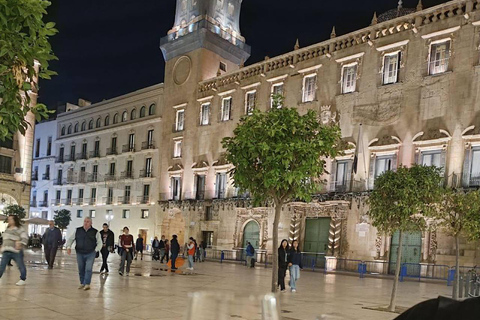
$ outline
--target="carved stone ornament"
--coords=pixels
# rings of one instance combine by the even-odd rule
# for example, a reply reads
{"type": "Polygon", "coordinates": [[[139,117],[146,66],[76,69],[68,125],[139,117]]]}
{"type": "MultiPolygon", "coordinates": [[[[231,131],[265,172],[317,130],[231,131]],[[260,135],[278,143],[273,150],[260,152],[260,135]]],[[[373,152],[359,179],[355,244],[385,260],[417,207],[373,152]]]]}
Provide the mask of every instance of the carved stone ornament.
{"type": "Polygon", "coordinates": [[[320,118],[320,122],[325,125],[336,121],[336,116],[337,116],[336,112],[332,112],[331,107],[330,105],[324,105],[326,106],[321,106],[320,118]]]}

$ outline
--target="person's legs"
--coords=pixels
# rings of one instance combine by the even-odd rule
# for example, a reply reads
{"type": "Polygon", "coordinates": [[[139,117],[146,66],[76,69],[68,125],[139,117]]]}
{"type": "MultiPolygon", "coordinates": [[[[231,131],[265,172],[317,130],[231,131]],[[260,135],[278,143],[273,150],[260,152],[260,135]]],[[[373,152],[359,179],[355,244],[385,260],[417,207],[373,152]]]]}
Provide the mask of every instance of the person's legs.
{"type": "Polygon", "coordinates": [[[85,258],[84,254],[78,253],[76,254],[77,258],[78,271],[79,273],[80,283],[81,285],[85,285],[85,258]]]}
{"type": "Polygon", "coordinates": [[[171,269],[175,270],[176,268],[175,263],[177,256],[177,254],[172,254],[171,259],[171,269]]]}
{"type": "Polygon", "coordinates": [[[251,262],[252,256],[248,256],[246,257],[247,259],[247,267],[250,268],[251,266],[251,262]]]}
{"type": "MultiPolygon", "coordinates": [[[[165,249],[160,249],[160,262],[163,263],[165,256],[165,249]]],[[[168,260],[167,261],[168,263],[168,260]]]]}
{"type": "Polygon", "coordinates": [[[90,285],[92,276],[94,260],[95,260],[96,253],[95,251],[91,253],[85,255],[85,275],[84,277],[85,285],[90,285]]]}
{"type": "Polygon", "coordinates": [[[47,245],[45,245],[44,248],[45,259],[48,265],[49,267],[50,265],[50,254],[51,250],[50,250],[51,248],[47,245]]]}
{"type": "Polygon", "coordinates": [[[295,267],[293,264],[290,268],[290,284],[291,290],[296,290],[296,284],[295,267]]]}
{"type": "Polygon", "coordinates": [[[25,281],[27,272],[26,269],[24,262],[24,255],[23,250],[19,250],[21,251],[18,253],[13,253],[13,258],[16,263],[18,268],[20,272],[20,279],[25,281]]]}
{"type": "Polygon", "coordinates": [[[129,255],[130,255],[129,251],[128,253],[125,251],[127,250],[123,250],[121,258],[121,260],[119,268],[119,272],[122,274],[123,274],[125,265],[125,262],[127,258],[127,254],[129,255]]]}
{"type": "Polygon", "coordinates": [[[284,268],[280,268],[279,266],[278,273],[278,285],[279,285],[281,290],[285,290],[285,281],[286,269],[284,268]]]}
{"type": "Polygon", "coordinates": [[[193,268],[194,258],[194,256],[192,255],[188,255],[188,264],[189,268],[193,268]]]}
{"type": "Polygon", "coordinates": [[[7,251],[5,251],[4,253],[3,251],[2,259],[0,265],[0,278],[1,278],[6,268],[6,267],[9,263],[12,257],[11,252],[7,251]]]}
{"type": "Polygon", "coordinates": [[[54,268],[53,267],[57,252],[57,247],[53,247],[55,246],[49,248],[50,254],[49,252],[50,257],[49,260],[49,264],[50,268],[54,268]]]}
{"type": "Polygon", "coordinates": [[[102,256],[102,265],[100,271],[101,272],[105,270],[108,272],[108,268],[107,261],[108,255],[109,253],[107,248],[103,247],[100,252],[102,256]]]}
{"type": "Polygon", "coordinates": [[[168,263],[170,258],[169,255],[169,251],[166,251],[165,254],[166,259],[166,263],[168,263]]]}
{"type": "Polygon", "coordinates": [[[127,263],[126,269],[127,275],[130,271],[130,267],[132,262],[132,254],[129,253],[131,252],[127,253],[126,257],[127,263]]]}

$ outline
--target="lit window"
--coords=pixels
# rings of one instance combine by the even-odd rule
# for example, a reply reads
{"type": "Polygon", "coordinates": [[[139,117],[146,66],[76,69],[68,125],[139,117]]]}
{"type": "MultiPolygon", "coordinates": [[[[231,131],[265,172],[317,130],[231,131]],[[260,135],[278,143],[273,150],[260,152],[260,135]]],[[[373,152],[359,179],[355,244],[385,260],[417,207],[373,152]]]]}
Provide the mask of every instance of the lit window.
{"type": "Polygon", "coordinates": [[[180,158],[182,155],[182,140],[178,140],[174,141],[174,158],[180,158]]]}
{"type": "Polygon", "coordinates": [[[380,156],[375,159],[375,176],[374,174],[375,179],[387,171],[389,171],[393,169],[393,160],[394,156],[392,155],[388,155],[390,156],[380,156]]]}
{"type": "Polygon", "coordinates": [[[388,54],[384,56],[384,61],[383,80],[383,84],[393,84],[398,82],[399,80],[399,71],[401,59],[401,52],[398,52],[394,53],[388,54]]]}
{"type": "Polygon", "coordinates": [[[221,121],[226,121],[231,120],[231,115],[232,99],[231,97],[227,97],[222,99],[222,108],[221,121]]]}
{"type": "Polygon", "coordinates": [[[226,197],[226,189],[227,179],[227,175],[224,171],[223,173],[217,173],[216,176],[216,187],[215,194],[216,198],[221,199],[222,199],[226,197]]]}
{"type": "Polygon", "coordinates": [[[183,110],[177,110],[176,115],[176,119],[175,126],[176,124],[175,131],[183,131],[184,129],[184,128],[185,110],[181,109],[183,110]]]}
{"type": "Polygon", "coordinates": [[[430,151],[422,152],[421,156],[421,165],[426,166],[434,166],[438,168],[442,168],[441,161],[441,152],[440,150],[436,150],[434,151],[430,151]]]}
{"type": "Polygon", "coordinates": [[[432,44],[430,49],[429,66],[429,74],[431,75],[443,73],[448,70],[448,66],[450,53],[450,40],[445,41],[432,44]]]}
{"type": "Polygon", "coordinates": [[[144,219],[148,219],[149,217],[149,210],[147,209],[142,209],[141,214],[141,218],[144,219]]]}
{"type": "Polygon", "coordinates": [[[350,93],[354,92],[356,88],[356,80],[357,64],[355,63],[356,64],[343,66],[342,77],[342,92],[343,94],[350,93]]]}
{"type": "Polygon", "coordinates": [[[127,121],[127,117],[128,117],[127,111],[124,111],[122,114],[122,122],[126,122],[127,121]]]}
{"type": "Polygon", "coordinates": [[[208,125],[209,123],[210,107],[210,103],[205,103],[207,104],[202,104],[201,108],[200,121],[200,125],[208,125]]]}
{"type": "Polygon", "coordinates": [[[129,219],[130,217],[130,210],[126,209],[124,209],[122,213],[122,218],[125,219],[129,219]]]}
{"type": "Polygon", "coordinates": [[[96,214],[96,210],[90,210],[90,215],[89,213],[90,218],[95,218],[96,214]]]}
{"type": "Polygon", "coordinates": [[[171,186],[170,184],[171,192],[171,199],[174,200],[180,200],[181,194],[181,177],[172,177],[171,180],[171,186]]]}
{"type": "MultiPolygon", "coordinates": [[[[277,83],[279,84],[274,84],[272,87],[272,88],[271,107],[273,108],[274,107],[273,102],[274,104],[274,97],[279,96],[283,96],[284,92],[284,87],[283,83],[277,83]]],[[[279,105],[278,103],[277,108],[281,108],[282,106],[279,100],[279,105]]]]}
{"type": "Polygon", "coordinates": [[[316,84],[317,77],[315,73],[311,75],[305,76],[303,80],[303,91],[302,102],[309,102],[314,100],[315,98],[316,84]]]}
{"type": "Polygon", "coordinates": [[[256,90],[254,90],[246,93],[245,100],[245,108],[247,116],[252,114],[255,107],[256,101],[256,90]]]}

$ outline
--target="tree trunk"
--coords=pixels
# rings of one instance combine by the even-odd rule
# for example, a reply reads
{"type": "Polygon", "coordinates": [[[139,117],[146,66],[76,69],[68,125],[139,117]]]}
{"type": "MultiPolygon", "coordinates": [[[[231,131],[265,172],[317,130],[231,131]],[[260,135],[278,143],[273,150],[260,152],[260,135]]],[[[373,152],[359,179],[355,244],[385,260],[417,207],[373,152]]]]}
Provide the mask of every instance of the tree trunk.
{"type": "Polygon", "coordinates": [[[272,280],[271,289],[274,294],[277,291],[278,285],[277,286],[278,280],[278,243],[278,229],[281,212],[283,203],[279,201],[275,201],[275,213],[273,225],[273,229],[272,258],[272,280]]]}
{"type": "Polygon", "coordinates": [[[458,299],[459,293],[460,283],[460,279],[459,260],[459,238],[458,234],[455,238],[456,253],[455,260],[455,275],[454,282],[453,295],[453,299],[458,299]]]}
{"type": "Polygon", "coordinates": [[[388,308],[389,311],[394,312],[396,308],[396,299],[397,289],[399,281],[399,277],[401,268],[401,260],[403,241],[403,231],[400,230],[399,235],[399,244],[397,258],[396,264],[395,277],[393,286],[391,296],[390,304],[388,308]]]}

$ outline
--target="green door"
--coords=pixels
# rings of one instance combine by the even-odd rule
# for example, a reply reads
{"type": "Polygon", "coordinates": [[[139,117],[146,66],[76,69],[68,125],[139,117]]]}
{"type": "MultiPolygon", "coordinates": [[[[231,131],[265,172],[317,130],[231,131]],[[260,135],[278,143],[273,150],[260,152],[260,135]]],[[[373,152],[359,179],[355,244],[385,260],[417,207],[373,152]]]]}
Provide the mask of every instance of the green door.
{"type": "Polygon", "coordinates": [[[247,244],[247,242],[250,242],[255,249],[258,249],[260,244],[260,231],[258,223],[254,221],[249,221],[251,222],[248,222],[244,229],[243,236],[243,248],[246,248],[247,244]]]}
{"type": "MultiPolygon", "coordinates": [[[[404,234],[401,263],[408,263],[407,268],[407,275],[412,276],[419,275],[420,269],[418,265],[421,261],[421,249],[422,243],[421,236],[421,232],[413,232],[411,233],[406,233],[404,234]]],[[[399,239],[399,233],[397,230],[392,237],[390,253],[390,264],[389,273],[394,274],[395,273],[397,256],[398,256],[399,239]]]]}
{"type": "Polygon", "coordinates": [[[307,252],[305,255],[307,260],[306,262],[310,265],[313,259],[315,259],[315,266],[322,268],[325,266],[325,261],[324,257],[328,252],[329,238],[330,222],[331,218],[317,218],[313,219],[306,219],[305,236],[304,245],[301,251],[307,252]]]}

